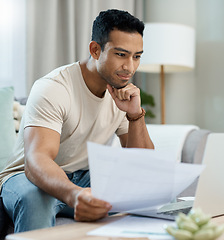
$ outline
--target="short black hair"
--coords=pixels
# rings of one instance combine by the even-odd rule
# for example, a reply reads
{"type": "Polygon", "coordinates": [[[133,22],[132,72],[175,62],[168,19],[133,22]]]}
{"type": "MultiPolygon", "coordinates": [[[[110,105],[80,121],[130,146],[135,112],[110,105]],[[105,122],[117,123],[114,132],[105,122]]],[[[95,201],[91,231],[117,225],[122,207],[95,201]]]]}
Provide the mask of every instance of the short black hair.
{"type": "Polygon", "coordinates": [[[93,23],[92,32],[92,41],[96,41],[101,47],[102,52],[104,49],[105,44],[109,41],[109,35],[111,31],[116,29],[122,31],[132,33],[137,32],[143,36],[144,27],[145,27],[143,22],[126,11],[119,10],[115,9],[110,9],[106,11],[101,11],[94,21],[93,23]]]}

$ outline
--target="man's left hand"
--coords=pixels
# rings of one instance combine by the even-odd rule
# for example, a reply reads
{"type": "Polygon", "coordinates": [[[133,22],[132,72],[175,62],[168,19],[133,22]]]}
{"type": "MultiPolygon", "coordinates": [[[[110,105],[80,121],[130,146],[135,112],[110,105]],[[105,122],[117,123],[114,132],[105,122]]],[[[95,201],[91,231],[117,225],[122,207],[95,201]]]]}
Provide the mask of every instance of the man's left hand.
{"type": "Polygon", "coordinates": [[[129,115],[127,116],[133,117],[137,116],[142,113],[141,106],[140,89],[131,83],[128,84],[128,85],[123,88],[119,89],[113,88],[112,86],[108,85],[107,84],[107,88],[112,97],[116,104],[119,109],[127,113],[129,115]]]}

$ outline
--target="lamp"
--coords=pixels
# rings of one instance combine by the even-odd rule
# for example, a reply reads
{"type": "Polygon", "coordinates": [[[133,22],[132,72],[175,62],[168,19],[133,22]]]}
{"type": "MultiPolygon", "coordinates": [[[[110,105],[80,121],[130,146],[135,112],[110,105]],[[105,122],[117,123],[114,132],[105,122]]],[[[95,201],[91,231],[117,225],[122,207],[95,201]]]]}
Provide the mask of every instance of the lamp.
{"type": "Polygon", "coordinates": [[[183,25],[179,24],[163,23],[146,23],[143,37],[144,51],[138,71],[147,72],[160,72],[160,87],[161,109],[161,123],[165,125],[165,73],[177,72],[186,71],[190,70],[194,68],[195,44],[195,33],[194,29],[188,26],[183,25]]]}

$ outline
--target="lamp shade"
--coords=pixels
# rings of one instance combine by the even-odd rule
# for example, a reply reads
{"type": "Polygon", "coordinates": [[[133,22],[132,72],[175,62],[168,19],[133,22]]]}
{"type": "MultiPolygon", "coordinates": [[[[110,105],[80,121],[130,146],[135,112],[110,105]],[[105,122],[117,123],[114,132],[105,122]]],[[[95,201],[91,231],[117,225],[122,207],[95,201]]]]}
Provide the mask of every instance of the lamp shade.
{"type": "Polygon", "coordinates": [[[191,70],[195,64],[195,33],[194,29],[188,26],[183,25],[179,24],[161,23],[146,23],[143,38],[143,50],[144,50],[138,70],[144,72],[160,72],[160,66],[163,65],[164,67],[164,72],[175,72],[191,70]]]}

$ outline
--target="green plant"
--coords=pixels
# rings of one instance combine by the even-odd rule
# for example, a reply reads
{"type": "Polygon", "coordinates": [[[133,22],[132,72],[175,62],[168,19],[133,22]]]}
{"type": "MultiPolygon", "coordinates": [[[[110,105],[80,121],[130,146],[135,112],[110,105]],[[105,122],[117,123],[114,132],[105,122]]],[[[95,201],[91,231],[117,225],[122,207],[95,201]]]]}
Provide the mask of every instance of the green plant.
{"type": "Polygon", "coordinates": [[[154,97],[151,95],[147,93],[141,89],[140,88],[141,104],[145,110],[146,112],[146,116],[151,118],[155,118],[155,114],[151,111],[151,107],[154,107],[155,106],[154,97]]]}
{"type": "Polygon", "coordinates": [[[218,225],[215,223],[211,221],[211,217],[207,214],[203,213],[201,209],[192,209],[188,215],[182,214],[184,213],[179,213],[178,217],[176,219],[176,227],[170,226],[165,226],[166,231],[171,235],[177,240],[214,240],[224,233],[224,225],[218,225]]]}

